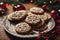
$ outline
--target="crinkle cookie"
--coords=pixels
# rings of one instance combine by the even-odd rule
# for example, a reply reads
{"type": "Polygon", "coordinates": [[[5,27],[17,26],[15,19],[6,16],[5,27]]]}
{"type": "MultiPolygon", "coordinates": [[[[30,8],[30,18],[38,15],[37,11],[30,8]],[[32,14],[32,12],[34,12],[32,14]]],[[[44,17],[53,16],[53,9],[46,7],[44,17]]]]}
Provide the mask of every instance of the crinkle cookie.
{"type": "Polygon", "coordinates": [[[16,32],[19,33],[24,33],[22,34],[27,33],[31,30],[31,26],[30,26],[26,23],[24,22],[20,22],[22,23],[18,23],[15,28],[16,32]]]}
{"type": "Polygon", "coordinates": [[[29,10],[33,13],[36,14],[43,14],[44,10],[41,8],[37,7],[33,7],[29,10]]]}
{"type": "Polygon", "coordinates": [[[41,20],[39,19],[41,18],[36,15],[30,15],[26,17],[25,21],[29,24],[35,25],[38,24],[41,20]]]}

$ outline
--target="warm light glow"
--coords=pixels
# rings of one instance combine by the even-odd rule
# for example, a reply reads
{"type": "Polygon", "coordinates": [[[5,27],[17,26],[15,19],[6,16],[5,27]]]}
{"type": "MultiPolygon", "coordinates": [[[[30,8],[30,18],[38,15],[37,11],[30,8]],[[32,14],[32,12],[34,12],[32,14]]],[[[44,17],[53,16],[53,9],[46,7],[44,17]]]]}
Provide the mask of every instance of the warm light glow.
{"type": "Polygon", "coordinates": [[[60,13],[60,10],[58,10],[59,11],[60,13]]]}
{"type": "Polygon", "coordinates": [[[33,0],[29,1],[32,2],[33,2],[33,0]]]}

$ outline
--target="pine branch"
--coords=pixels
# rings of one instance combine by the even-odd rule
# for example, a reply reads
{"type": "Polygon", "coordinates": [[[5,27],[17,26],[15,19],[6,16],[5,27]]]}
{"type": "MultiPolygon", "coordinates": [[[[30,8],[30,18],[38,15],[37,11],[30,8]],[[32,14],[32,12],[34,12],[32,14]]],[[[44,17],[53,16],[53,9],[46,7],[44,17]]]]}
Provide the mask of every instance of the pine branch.
{"type": "Polygon", "coordinates": [[[21,3],[16,0],[0,0],[0,2],[5,2],[9,4],[13,4],[16,5],[21,3]]]}
{"type": "Polygon", "coordinates": [[[51,10],[56,9],[56,10],[60,9],[60,4],[56,4],[52,5],[49,5],[49,10],[51,10]]]}
{"type": "Polygon", "coordinates": [[[30,0],[17,0],[21,3],[25,3],[30,2],[30,0]]]}
{"type": "Polygon", "coordinates": [[[38,4],[36,5],[41,6],[44,2],[44,0],[34,0],[34,4],[38,4]]]}

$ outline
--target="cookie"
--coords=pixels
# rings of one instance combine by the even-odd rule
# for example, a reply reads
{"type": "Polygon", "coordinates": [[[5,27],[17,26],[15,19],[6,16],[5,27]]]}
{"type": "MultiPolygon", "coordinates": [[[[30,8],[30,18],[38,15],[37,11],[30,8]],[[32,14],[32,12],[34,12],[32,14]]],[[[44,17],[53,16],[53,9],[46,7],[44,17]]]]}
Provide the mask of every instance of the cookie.
{"type": "Polygon", "coordinates": [[[20,10],[22,11],[17,11],[10,14],[9,14],[7,18],[9,19],[7,20],[14,21],[12,20],[17,21],[22,20],[27,16],[27,12],[24,10],[20,10]]]}
{"type": "Polygon", "coordinates": [[[18,23],[15,28],[15,31],[18,33],[22,33],[23,34],[28,33],[31,29],[31,25],[30,27],[27,23],[23,22],[20,22],[22,23],[18,23]]]}
{"type": "Polygon", "coordinates": [[[42,8],[38,7],[34,7],[30,9],[31,12],[35,14],[43,14],[44,10],[42,8]]]}
{"type": "Polygon", "coordinates": [[[36,15],[30,15],[28,16],[27,16],[25,20],[28,24],[35,25],[39,23],[40,22],[40,18],[36,15]]]}

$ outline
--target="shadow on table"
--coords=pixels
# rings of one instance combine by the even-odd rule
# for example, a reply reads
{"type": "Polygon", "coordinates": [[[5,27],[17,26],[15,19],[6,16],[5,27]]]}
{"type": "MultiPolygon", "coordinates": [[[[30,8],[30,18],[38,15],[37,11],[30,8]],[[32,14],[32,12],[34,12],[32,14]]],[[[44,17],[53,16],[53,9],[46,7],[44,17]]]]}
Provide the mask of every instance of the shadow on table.
{"type": "Polygon", "coordinates": [[[20,38],[12,35],[5,31],[7,35],[10,39],[11,40],[36,40],[36,38],[20,38]]]}

